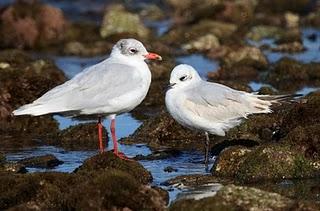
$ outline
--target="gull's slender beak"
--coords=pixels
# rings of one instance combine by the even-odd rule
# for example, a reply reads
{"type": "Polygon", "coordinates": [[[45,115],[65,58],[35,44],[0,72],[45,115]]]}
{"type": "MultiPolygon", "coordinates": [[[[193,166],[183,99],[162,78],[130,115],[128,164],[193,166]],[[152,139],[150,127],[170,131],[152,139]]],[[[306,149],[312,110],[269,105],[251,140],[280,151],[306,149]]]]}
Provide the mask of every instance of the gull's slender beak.
{"type": "Polygon", "coordinates": [[[162,59],[163,58],[159,55],[155,53],[149,53],[143,56],[145,57],[145,58],[149,60],[156,60],[161,61],[162,59]]]}
{"type": "Polygon", "coordinates": [[[171,83],[167,85],[166,90],[166,91],[171,89],[177,84],[175,83],[171,83]]]}

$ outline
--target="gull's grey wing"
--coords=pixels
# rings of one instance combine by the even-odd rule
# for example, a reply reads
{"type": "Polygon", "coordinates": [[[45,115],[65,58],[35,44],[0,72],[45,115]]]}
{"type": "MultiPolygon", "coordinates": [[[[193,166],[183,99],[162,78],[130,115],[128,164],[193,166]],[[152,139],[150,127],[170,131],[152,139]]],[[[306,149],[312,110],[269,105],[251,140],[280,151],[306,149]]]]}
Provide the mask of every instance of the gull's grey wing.
{"type": "Polygon", "coordinates": [[[51,112],[56,112],[72,110],[80,110],[84,108],[97,107],[102,105],[106,106],[106,102],[134,91],[139,88],[142,79],[135,70],[135,67],[118,63],[113,63],[103,62],[86,69],[75,77],[63,84],[54,88],[35,101],[34,101],[32,105],[45,105],[46,109],[51,112]]]}
{"type": "Polygon", "coordinates": [[[220,84],[206,82],[202,81],[198,86],[194,87],[186,92],[186,98],[184,102],[184,106],[195,115],[211,122],[237,121],[241,118],[246,118],[248,114],[255,113],[265,113],[270,112],[269,106],[271,105],[271,102],[259,99],[257,95],[236,90],[230,88],[220,84]]]}

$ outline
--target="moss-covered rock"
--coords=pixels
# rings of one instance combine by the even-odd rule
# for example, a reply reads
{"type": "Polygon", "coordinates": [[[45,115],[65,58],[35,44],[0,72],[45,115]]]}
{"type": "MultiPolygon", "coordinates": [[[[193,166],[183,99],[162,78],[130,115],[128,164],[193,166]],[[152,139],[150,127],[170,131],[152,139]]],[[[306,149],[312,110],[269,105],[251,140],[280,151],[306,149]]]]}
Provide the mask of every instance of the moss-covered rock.
{"type": "Polygon", "coordinates": [[[147,184],[151,182],[152,178],[151,173],[144,169],[142,165],[134,160],[130,161],[123,160],[114,155],[110,150],[109,152],[105,152],[101,154],[99,154],[86,160],[75,172],[78,174],[90,174],[93,172],[101,172],[108,171],[113,169],[118,170],[125,172],[130,175],[138,181],[143,184],[147,184]]]}
{"type": "Polygon", "coordinates": [[[249,183],[266,180],[274,180],[304,178],[316,178],[320,173],[320,163],[317,161],[306,157],[304,151],[299,149],[299,143],[288,145],[274,144],[264,145],[249,149],[242,147],[230,147],[222,151],[212,169],[212,173],[218,176],[234,178],[239,181],[249,183]]]}
{"type": "Polygon", "coordinates": [[[17,174],[9,174],[0,170],[0,209],[27,210],[36,208],[42,210],[95,210],[100,209],[104,210],[119,209],[142,210],[165,210],[167,194],[162,190],[145,185],[150,182],[152,178],[150,173],[145,170],[141,165],[134,161],[124,161],[114,156],[112,152],[108,152],[93,157],[89,159],[80,167],[76,173],[69,174],[67,173],[33,173],[21,175],[17,174]]]}
{"type": "Polygon", "coordinates": [[[192,52],[195,51],[203,52],[220,47],[219,39],[214,35],[212,34],[209,34],[202,36],[183,45],[182,48],[184,49],[192,52]]]}
{"type": "MultiPolygon", "coordinates": [[[[97,123],[82,123],[84,124],[80,124],[73,126],[71,126],[63,130],[59,133],[59,137],[50,144],[57,145],[64,148],[73,150],[78,149],[96,149],[99,147],[98,138],[98,130],[97,123]]],[[[104,141],[103,144],[106,148],[109,140],[107,130],[103,127],[103,131],[102,136],[104,141]]]]}
{"type": "Polygon", "coordinates": [[[58,159],[53,155],[47,154],[49,155],[38,156],[26,158],[19,161],[19,163],[24,165],[28,167],[43,168],[51,168],[59,165],[63,163],[63,161],[61,161],[58,159]]]}
{"type": "Polygon", "coordinates": [[[182,25],[178,27],[172,27],[170,31],[162,37],[163,40],[169,44],[171,44],[175,46],[182,44],[188,43],[189,41],[198,39],[200,37],[204,36],[208,34],[212,34],[214,35],[221,41],[228,39],[237,29],[237,26],[234,24],[225,22],[208,20],[202,20],[198,23],[193,25],[182,25]]]}
{"type": "Polygon", "coordinates": [[[259,69],[263,69],[267,67],[268,66],[268,62],[266,58],[260,49],[255,47],[245,46],[230,52],[223,58],[223,64],[228,67],[232,66],[232,65],[237,63],[244,64],[255,67],[259,69]]]}
{"type": "Polygon", "coordinates": [[[234,177],[238,171],[240,166],[244,161],[244,159],[243,159],[246,155],[252,151],[248,148],[244,147],[237,146],[233,147],[229,147],[223,150],[220,154],[212,169],[214,175],[218,176],[227,177],[234,177]]]}
{"type": "Polygon", "coordinates": [[[143,24],[138,15],[129,12],[121,5],[112,5],[107,8],[100,30],[100,35],[104,38],[109,37],[113,35],[133,35],[137,36],[141,38],[145,38],[149,36],[150,32],[149,31],[143,24]]]}
{"type": "Polygon", "coordinates": [[[315,85],[320,84],[320,64],[314,63],[305,64],[289,58],[283,58],[276,63],[270,72],[269,71],[266,78],[266,82],[281,90],[285,90],[287,91],[292,90],[296,90],[306,85],[306,84],[315,85]]]}
{"type": "Polygon", "coordinates": [[[67,205],[69,209],[84,210],[95,210],[103,208],[107,210],[125,208],[133,210],[164,210],[166,204],[163,198],[157,190],[153,189],[148,186],[142,185],[136,180],[137,178],[131,176],[129,172],[122,171],[114,169],[110,169],[81,184],[78,184],[71,192],[68,201],[71,204],[67,205]]]}

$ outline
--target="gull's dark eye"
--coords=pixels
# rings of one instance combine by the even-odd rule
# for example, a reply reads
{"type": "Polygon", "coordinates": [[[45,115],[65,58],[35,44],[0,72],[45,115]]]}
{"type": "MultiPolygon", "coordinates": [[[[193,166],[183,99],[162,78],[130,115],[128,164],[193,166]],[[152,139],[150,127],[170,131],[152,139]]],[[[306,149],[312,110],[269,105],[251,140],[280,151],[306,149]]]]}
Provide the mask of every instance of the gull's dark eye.
{"type": "Polygon", "coordinates": [[[187,76],[183,76],[178,79],[181,81],[185,81],[187,78],[187,76]]]}
{"type": "Polygon", "coordinates": [[[134,54],[137,53],[137,49],[133,48],[131,48],[129,49],[130,53],[134,54]]]}

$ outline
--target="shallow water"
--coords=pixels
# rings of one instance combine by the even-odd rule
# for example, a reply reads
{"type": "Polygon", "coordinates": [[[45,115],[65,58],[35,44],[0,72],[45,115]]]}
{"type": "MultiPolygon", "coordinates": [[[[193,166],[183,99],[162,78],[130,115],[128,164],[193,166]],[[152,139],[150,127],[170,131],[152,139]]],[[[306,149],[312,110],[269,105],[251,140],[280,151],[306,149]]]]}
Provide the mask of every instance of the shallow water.
{"type": "Polygon", "coordinates": [[[180,64],[187,64],[193,66],[198,72],[202,78],[207,78],[208,71],[209,72],[215,71],[217,70],[219,66],[219,62],[215,60],[212,60],[207,58],[201,54],[189,54],[191,55],[181,56],[176,58],[177,63],[180,64]]]}

